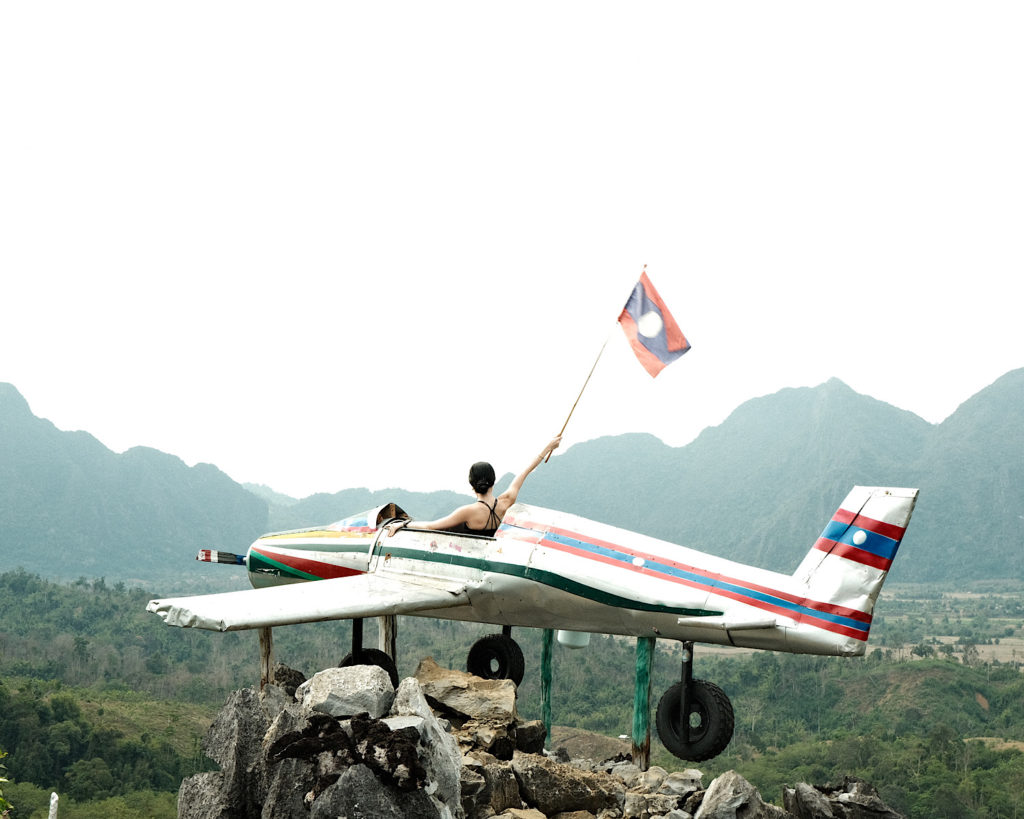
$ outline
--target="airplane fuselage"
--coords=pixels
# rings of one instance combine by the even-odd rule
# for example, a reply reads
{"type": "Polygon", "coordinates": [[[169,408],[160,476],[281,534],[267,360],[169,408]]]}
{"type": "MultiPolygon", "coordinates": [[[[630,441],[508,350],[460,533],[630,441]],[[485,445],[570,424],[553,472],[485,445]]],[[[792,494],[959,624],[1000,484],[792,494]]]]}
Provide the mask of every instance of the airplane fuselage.
{"type": "Polygon", "coordinates": [[[339,578],[369,573],[417,584],[443,584],[466,591],[466,604],[409,613],[436,618],[631,636],[645,636],[812,654],[862,655],[871,619],[862,610],[826,604],[808,598],[808,589],[794,577],[745,565],[632,532],[611,527],[544,509],[520,506],[510,512],[495,538],[405,528],[390,537],[384,529],[352,527],[340,530],[317,529],[268,535],[253,543],[246,560],[254,587],[332,577],[339,578]]]}

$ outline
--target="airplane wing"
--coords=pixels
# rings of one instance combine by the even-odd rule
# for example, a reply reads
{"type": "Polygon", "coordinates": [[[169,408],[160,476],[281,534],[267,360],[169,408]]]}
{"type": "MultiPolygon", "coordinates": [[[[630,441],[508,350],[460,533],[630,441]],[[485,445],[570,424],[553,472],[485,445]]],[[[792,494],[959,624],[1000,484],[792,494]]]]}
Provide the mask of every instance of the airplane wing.
{"type": "Polygon", "coordinates": [[[357,576],[297,583],[287,585],[214,594],[151,600],[146,611],[154,612],[169,625],[224,631],[239,630],[300,623],[398,614],[468,605],[469,601],[465,585],[429,581],[415,582],[367,574],[357,576]]]}

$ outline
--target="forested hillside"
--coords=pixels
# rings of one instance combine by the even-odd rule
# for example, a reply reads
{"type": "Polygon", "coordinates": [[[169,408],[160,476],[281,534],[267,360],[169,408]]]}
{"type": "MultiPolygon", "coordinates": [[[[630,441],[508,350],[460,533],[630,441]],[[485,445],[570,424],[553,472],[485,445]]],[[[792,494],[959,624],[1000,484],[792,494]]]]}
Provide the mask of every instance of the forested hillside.
{"type": "MultiPolygon", "coordinates": [[[[941,815],[1011,817],[1024,808],[1024,678],[1019,671],[1024,654],[1008,648],[1001,659],[985,659],[1000,641],[1019,646],[1024,635],[1024,587],[1003,585],[996,591],[973,595],[925,589],[925,597],[883,596],[867,657],[859,660],[697,648],[696,675],[724,687],[736,710],[735,738],[722,756],[700,766],[708,780],[718,772],[735,768],[775,800],[783,783],[824,782],[854,773],[878,785],[888,803],[919,819],[941,815]]],[[[210,633],[168,628],[144,610],[146,592],[97,581],[60,585],[19,571],[0,574],[0,741],[14,785],[3,789],[10,801],[44,809],[50,788],[73,798],[106,800],[85,816],[115,815],[112,800],[143,807],[118,809],[116,815],[137,817],[174,816],[172,792],[182,774],[207,766],[195,744],[230,691],[255,684],[258,673],[257,638],[253,632],[210,633]]],[[[612,735],[630,733],[636,641],[595,635],[589,648],[573,651],[555,646],[553,722],[612,735]]],[[[487,626],[399,617],[399,672],[407,677],[425,655],[446,667],[464,668],[467,650],[487,626]]],[[[349,649],[350,631],[347,623],[319,623],[274,630],[276,658],[308,675],[336,663],[349,649]]],[[[517,628],[528,666],[519,694],[519,710],[526,719],[540,718],[540,632],[517,628]]],[[[678,678],[680,658],[676,644],[659,640],[653,677],[654,701],[678,678]]],[[[654,741],[655,763],[683,767],[654,741]]],[[[373,645],[376,628],[368,621],[366,639],[373,645]]]]}
{"type": "MultiPolygon", "coordinates": [[[[707,429],[688,446],[673,448],[646,434],[604,438],[571,446],[532,475],[520,497],[525,502],[563,510],[781,572],[794,569],[850,488],[856,484],[920,487],[922,494],[891,578],[910,581],[1024,577],[1024,562],[1006,559],[1024,546],[1024,371],[1012,371],[962,405],[949,419],[935,426],[910,413],[857,393],[836,379],[814,388],[789,389],[744,403],[720,426],[707,429]]],[[[35,416],[12,385],[0,385],[0,561],[56,578],[97,577],[143,583],[159,594],[236,587],[245,582],[242,573],[194,564],[194,553],[203,546],[243,553],[254,538],[265,531],[321,525],[393,500],[417,518],[437,517],[468,498],[451,492],[411,493],[398,489],[351,489],[290,502],[268,490],[248,491],[209,464],[188,467],[176,457],[140,447],[115,455],[85,432],[63,432],[35,416]]]]}

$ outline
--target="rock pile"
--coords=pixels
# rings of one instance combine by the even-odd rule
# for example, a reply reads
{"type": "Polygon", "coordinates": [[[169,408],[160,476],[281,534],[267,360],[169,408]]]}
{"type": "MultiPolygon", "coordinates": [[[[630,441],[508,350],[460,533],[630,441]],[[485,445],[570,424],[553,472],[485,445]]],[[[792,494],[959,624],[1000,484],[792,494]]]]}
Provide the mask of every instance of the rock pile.
{"type": "Polygon", "coordinates": [[[734,771],[721,775],[704,788],[697,769],[671,773],[656,767],[644,772],[622,758],[601,762],[546,756],[543,724],[519,720],[511,681],[491,681],[439,667],[429,658],[394,690],[386,672],[372,665],[327,669],[307,681],[295,672],[279,666],[274,675],[283,685],[234,692],[215,720],[202,747],[221,769],[185,779],[179,793],[179,819],[239,819],[243,817],[381,819],[662,819],[898,819],[869,784],[851,778],[837,788],[815,788],[802,783],[784,793],[785,809],[764,802],[754,787],[734,771]]]}

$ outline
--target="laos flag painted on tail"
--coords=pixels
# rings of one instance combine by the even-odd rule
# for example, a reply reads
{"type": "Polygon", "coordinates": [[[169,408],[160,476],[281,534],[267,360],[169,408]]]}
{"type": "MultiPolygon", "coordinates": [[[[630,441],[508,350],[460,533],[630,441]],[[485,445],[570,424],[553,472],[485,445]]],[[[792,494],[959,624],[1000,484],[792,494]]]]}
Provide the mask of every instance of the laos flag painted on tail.
{"type": "Polygon", "coordinates": [[[680,357],[690,349],[689,343],[644,271],[620,315],[619,321],[638,359],[653,378],[668,364],[680,357]]]}

